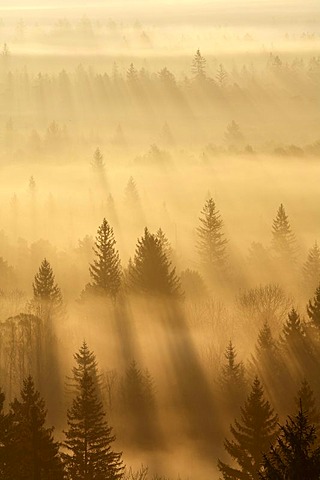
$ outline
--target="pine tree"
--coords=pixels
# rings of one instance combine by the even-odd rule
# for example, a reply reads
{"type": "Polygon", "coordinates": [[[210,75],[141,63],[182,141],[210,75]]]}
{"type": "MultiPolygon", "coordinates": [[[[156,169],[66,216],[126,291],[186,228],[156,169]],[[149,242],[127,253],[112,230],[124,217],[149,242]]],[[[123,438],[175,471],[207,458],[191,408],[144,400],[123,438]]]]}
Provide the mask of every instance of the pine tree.
{"type": "Polygon", "coordinates": [[[236,362],[237,354],[235,348],[230,340],[224,355],[226,360],[225,364],[222,366],[222,370],[219,381],[226,403],[233,409],[242,401],[246,393],[246,387],[245,370],[243,362],[236,362]]]}
{"type": "Polygon", "coordinates": [[[316,429],[316,433],[319,433],[320,421],[320,413],[316,405],[316,401],[314,395],[314,393],[310,385],[305,378],[302,382],[300,387],[295,398],[295,403],[298,410],[301,404],[302,411],[307,415],[309,421],[314,425],[316,429]]]}
{"type": "Polygon", "coordinates": [[[312,326],[318,328],[316,329],[320,329],[320,285],[316,288],[315,294],[313,300],[309,300],[307,307],[307,313],[312,324],[312,326]]]}
{"type": "Polygon", "coordinates": [[[283,331],[281,340],[283,344],[283,342],[294,343],[305,336],[305,330],[298,313],[293,307],[288,315],[288,317],[283,327],[283,331]]]}
{"type": "Polygon", "coordinates": [[[136,184],[132,176],[131,176],[128,181],[125,191],[125,203],[130,207],[135,207],[139,205],[140,203],[140,199],[136,184]]]}
{"type": "Polygon", "coordinates": [[[288,318],[283,327],[282,335],[280,337],[280,345],[286,357],[287,362],[286,363],[288,370],[291,374],[293,387],[299,377],[304,376],[307,372],[311,375],[316,374],[318,370],[318,361],[314,346],[307,334],[305,324],[301,320],[299,315],[293,307],[291,311],[288,315],[288,318]]]}
{"type": "Polygon", "coordinates": [[[269,397],[274,403],[275,399],[280,400],[280,402],[285,395],[284,368],[283,362],[278,345],[273,336],[268,321],[265,321],[259,332],[254,354],[250,363],[252,373],[257,374],[268,388],[268,393],[269,397]]]}
{"type": "Polygon", "coordinates": [[[13,480],[23,480],[27,479],[40,480],[64,479],[63,467],[59,453],[59,444],[53,440],[53,428],[45,428],[46,415],[45,404],[38,391],[36,391],[32,378],[30,376],[24,381],[21,393],[21,400],[15,399],[10,406],[10,414],[12,423],[10,441],[10,451],[11,457],[14,461],[11,466],[11,473],[13,480]]]}
{"type": "Polygon", "coordinates": [[[199,49],[198,49],[193,59],[192,64],[192,72],[196,80],[202,80],[206,78],[206,73],[205,69],[206,65],[206,60],[201,54],[199,49]]]}
{"type": "Polygon", "coordinates": [[[209,198],[206,202],[202,211],[201,210],[200,225],[197,229],[198,239],[197,247],[202,262],[206,270],[212,274],[218,274],[222,272],[226,265],[226,247],[227,241],[222,230],[223,226],[223,222],[213,199],[209,198]]]}
{"type": "Polygon", "coordinates": [[[101,376],[98,372],[98,368],[96,358],[94,352],[90,351],[87,344],[85,340],[84,340],[78,352],[74,354],[75,365],[72,369],[72,377],[70,377],[70,385],[75,393],[79,392],[80,381],[86,371],[90,375],[94,382],[98,392],[100,391],[101,383],[101,376]]]}
{"type": "MultiPolygon", "coordinates": [[[[100,400],[94,375],[95,361],[91,354],[88,368],[83,365],[83,352],[80,351],[76,359],[77,364],[74,372],[77,383],[77,392],[71,406],[68,410],[67,415],[68,430],[65,433],[65,438],[64,447],[68,450],[64,455],[67,472],[71,478],[76,478],[80,480],[114,480],[122,478],[124,466],[122,460],[122,454],[114,452],[111,447],[115,439],[111,428],[106,420],[102,404],[100,400]]],[[[83,350],[88,350],[83,346],[83,350]]]]}
{"type": "Polygon", "coordinates": [[[220,64],[216,74],[216,79],[218,83],[218,85],[222,88],[226,86],[228,79],[228,74],[224,68],[222,64],[220,64]]]}
{"type": "Polygon", "coordinates": [[[36,313],[40,316],[44,314],[57,313],[61,313],[62,307],[62,295],[59,286],[55,282],[55,277],[49,262],[45,258],[40,265],[38,273],[35,275],[33,285],[33,299],[32,306],[36,309],[36,313]]]}
{"type": "Polygon", "coordinates": [[[159,228],[156,233],[156,237],[157,237],[161,245],[163,251],[167,258],[170,259],[172,258],[172,248],[170,243],[167,237],[161,228],[159,228]]]}
{"type": "Polygon", "coordinates": [[[90,286],[90,290],[96,293],[109,296],[115,298],[119,292],[121,285],[121,268],[119,254],[115,247],[116,242],[114,238],[113,229],[104,217],[102,224],[98,229],[95,244],[94,251],[96,258],[92,264],[90,264],[90,269],[89,269],[92,280],[90,286]]]}
{"type": "Polygon", "coordinates": [[[98,146],[94,153],[93,158],[93,159],[91,162],[92,167],[98,172],[104,172],[105,166],[104,159],[103,161],[103,156],[99,148],[98,146]]]}
{"type": "Polygon", "coordinates": [[[121,387],[122,412],[125,418],[125,431],[130,430],[131,442],[142,445],[142,444],[150,446],[156,441],[155,428],[155,412],[156,414],[153,380],[148,370],[142,371],[137,365],[135,361],[132,361],[126,371],[121,387]]]}
{"type": "Polygon", "coordinates": [[[226,450],[237,463],[240,468],[234,468],[219,460],[218,467],[222,474],[224,479],[254,480],[259,478],[259,471],[263,456],[263,451],[269,448],[276,436],[278,417],[274,412],[269,402],[264,397],[263,388],[257,376],[253,382],[251,391],[241,410],[241,421],[235,420],[234,425],[231,425],[230,430],[235,440],[226,440],[224,445],[226,450]]]}
{"type": "Polygon", "coordinates": [[[308,289],[314,290],[320,282],[320,249],[316,241],[312,248],[309,250],[307,259],[303,267],[303,275],[305,283],[308,289]]]}
{"type": "Polygon", "coordinates": [[[313,480],[318,480],[320,477],[320,447],[316,447],[316,430],[314,425],[310,422],[307,414],[303,410],[301,403],[300,404],[299,412],[293,417],[289,416],[285,425],[280,427],[280,433],[277,439],[277,444],[271,447],[270,452],[264,455],[263,464],[260,474],[260,479],[271,480],[300,480],[304,479],[313,480]]]}
{"type": "Polygon", "coordinates": [[[281,204],[278,210],[277,215],[273,222],[272,231],[272,246],[277,256],[280,261],[285,262],[286,265],[290,263],[295,262],[295,254],[296,250],[295,245],[295,237],[291,229],[289,222],[288,217],[285,212],[283,204],[281,204]]]}
{"type": "Polygon", "coordinates": [[[144,236],[138,239],[134,260],[130,263],[128,272],[129,280],[132,290],[144,294],[148,293],[155,295],[166,295],[174,297],[181,297],[180,281],[175,272],[175,268],[171,268],[171,263],[163,250],[160,240],[156,235],[152,234],[145,228],[144,236]]]}

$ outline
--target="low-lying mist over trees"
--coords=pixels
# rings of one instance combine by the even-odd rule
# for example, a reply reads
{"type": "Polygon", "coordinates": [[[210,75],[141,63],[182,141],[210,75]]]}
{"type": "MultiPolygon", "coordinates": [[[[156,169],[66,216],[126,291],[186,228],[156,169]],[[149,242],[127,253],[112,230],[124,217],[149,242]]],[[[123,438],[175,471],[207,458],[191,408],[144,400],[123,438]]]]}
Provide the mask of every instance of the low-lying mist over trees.
{"type": "Polygon", "coordinates": [[[314,2],[245,3],[239,1],[206,3],[182,0],[175,2],[105,2],[60,4],[16,2],[0,5],[0,480],[197,480],[320,479],[320,225],[319,221],[320,135],[320,53],[319,6],[314,2]]]}

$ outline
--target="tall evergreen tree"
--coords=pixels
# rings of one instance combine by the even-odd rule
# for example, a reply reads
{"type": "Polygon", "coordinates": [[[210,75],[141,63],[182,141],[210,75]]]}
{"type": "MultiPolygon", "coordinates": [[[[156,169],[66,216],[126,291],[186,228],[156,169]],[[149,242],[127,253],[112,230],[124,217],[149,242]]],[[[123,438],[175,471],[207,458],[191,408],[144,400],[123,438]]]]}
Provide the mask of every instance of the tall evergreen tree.
{"type": "Polygon", "coordinates": [[[138,444],[146,446],[154,446],[154,442],[159,439],[155,431],[155,416],[156,412],[153,380],[148,370],[142,371],[137,365],[135,361],[132,361],[126,370],[121,387],[121,397],[123,414],[125,419],[125,431],[129,433],[130,443],[138,444]]]}
{"type": "Polygon", "coordinates": [[[280,261],[285,262],[286,266],[291,262],[295,262],[295,255],[296,251],[295,242],[295,237],[291,229],[291,227],[283,205],[282,203],[277,211],[277,215],[273,222],[272,229],[272,245],[273,249],[277,256],[280,261]]]}
{"type": "Polygon", "coordinates": [[[312,248],[309,250],[307,259],[303,267],[303,275],[305,284],[307,288],[313,291],[319,285],[320,281],[320,249],[316,241],[312,248]]]}
{"type": "Polygon", "coordinates": [[[103,155],[100,150],[98,146],[94,153],[93,158],[91,162],[93,169],[100,173],[104,172],[105,166],[104,160],[103,159],[103,155]]]}
{"type": "Polygon", "coordinates": [[[128,272],[129,280],[132,289],[138,293],[160,295],[166,295],[174,297],[181,297],[180,281],[175,272],[175,268],[172,268],[170,260],[167,257],[160,240],[157,235],[151,234],[146,227],[143,235],[138,241],[134,258],[130,263],[128,272]]]}
{"type": "Polygon", "coordinates": [[[200,50],[198,49],[195,54],[192,63],[192,72],[196,80],[202,80],[206,78],[206,60],[201,54],[200,50]]]}
{"type": "Polygon", "coordinates": [[[253,369],[263,381],[264,385],[266,385],[270,388],[274,387],[275,391],[281,389],[281,382],[282,364],[281,357],[277,343],[273,337],[269,323],[266,320],[259,332],[257,342],[255,349],[255,353],[252,357],[252,363],[253,369]]]}
{"type": "Polygon", "coordinates": [[[320,421],[320,413],[315,401],[314,393],[310,385],[305,378],[302,382],[300,387],[295,398],[295,403],[298,410],[300,405],[304,413],[308,416],[308,420],[315,426],[317,435],[319,433],[320,421]]]}
{"type": "Polygon", "coordinates": [[[32,378],[30,376],[24,381],[21,393],[21,400],[15,399],[10,406],[11,425],[10,440],[10,454],[12,462],[9,477],[12,475],[12,479],[17,480],[24,480],[28,479],[39,480],[59,480],[64,478],[63,467],[59,452],[59,444],[53,440],[53,428],[45,428],[46,414],[44,401],[40,396],[39,392],[35,388],[32,378]]]}
{"type": "Polygon", "coordinates": [[[233,408],[237,407],[241,403],[245,396],[246,392],[246,385],[245,370],[243,362],[237,362],[237,354],[234,346],[231,339],[224,354],[226,361],[222,368],[222,370],[219,381],[226,403],[230,405],[233,408]]]}
{"type": "Polygon", "coordinates": [[[212,274],[219,273],[225,268],[226,262],[226,247],[227,241],[222,230],[223,226],[223,222],[220,214],[216,207],[214,200],[210,197],[206,202],[200,216],[200,226],[197,228],[198,240],[197,248],[202,262],[206,270],[212,274]]]}
{"type": "Polygon", "coordinates": [[[112,450],[112,444],[115,439],[111,428],[106,420],[101,401],[99,399],[96,382],[92,374],[93,359],[91,356],[91,368],[85,368],[82,363],[83,356],[80,351],[77,361],[76,371],[77,387],[77,393],[67,413],[68,430],[64,433],[66,437],[64,445],[67,451],[64,455],[67,472],[71,478],[76,478],[80,480],[114,480],[122,478],[124,469],[121,453],[117,453],[112,450]]]}
{"type": "Polygon", "coordinates": [[[316,430],[314,425],[310,422],[307,414],[300,405],[299,412],[293,417],[289,416],[284,426],[281,426],[280,433],[277,439],[277,444],[271,447],[270,452],[264,455],[263,464],[260,474],[260,479],[271,480],[300,480],[304,479],[313,480],[318,480],[320,477],[320,447],[316,447],[316,430]]]}
{"type": "Polygon", "coordinates": [[[56,283],[54,274],[50,264],[45,257],[40,266],[38,273],[34,276],[33,291],[33,300],[32,304],[35,308],[38,315],[43,315],[43,309],[47,314],[61,312],[62,306],[62,296],[60,288],[56,283]]]}
{"type": "Polygon", "coordinates": [[[299,345],[302,340],[305,336],[305,330],[303,324],[297,311],[293,307],[288,315],[288,317],[284,325],[282,334],[281,339],[282,344],[285,343],[294,350],[295,346],[299,345]]]}
{"type": "Polygon", "coordinates": [[[80,381],[86,371],[92,378],[98,391],[100,390],[101,382],[101,376],[98,371],[98,366],[94,352],[90,350],[85,340],[84,340],[78,352],[77,351],[74,355],[75,364],[72,369],[72,376],[69,378],[70,382],[70,386],[75,393],[79,392],[80,385],[80,381]]]}
{"type": "Polygon", "coordinates": [[[125,191],[125,203],[131,208],[139,205],[140,203],[140,199],[136,184],[132,176],[130,176],[125,191]]]}
{"type": "Polygon", "coordinates": [[[114,236],[113,230],[105,218],[104,218],[102,223],[97,232],[95,243],[94,252],[96,257],[89,270],[93,282],[90,285],[90,290],[95,293],[109,296],[115,298],[119,292],[121,284],[121,268],[119,254],[115,247],[116,243],[114,236]]]}
{"type": "Polygon", "coordinates": [[[307,307],[307,313],[313,327],[315,327],[320,330],[320,284],[316,289],[315,293],[314,298],[309,300],[307,307]]]}
{"type": "Polygon", "coordinates": [[[318,369],[318,363],[316,354],[313,343],[307,334],[305,324],[301,320],[299,315],[293,307],[290,313],[289,311],[287,320],[284,324],[282,334],[280,337],[280,345],[285,356],[288,375],[284,381],[288,382],[290,375],[291,377],[291,385],[287,384],[287,391],[290,392],[289,387],[291,388],[292,394],[298,380],[299,379],[307,374],[312,376],[317,375],[318,369]]]}
{"type": "Polygon", "coordinates": [[[263,451],[269,448],[276,436],[277,432],[277,425],[278,417],[274,412],[270,404],[264,397],[263,387],[256,376],[252,385],[251,391],[241,410],[241,421],[235,420],[234,425],[231,425],[230,430],[235,440],[226,440],[224,445],[226,450],[230,455],[238,464],[238,468],[234,468],[219,460],[218,467],[222,474],[224,479],[254,480],[259,478],[259,471],[263,456],[263,451]]]}
{"type": "Polygon", "coordinates": [[[52,269],[49,263],[45,258],[40,265],[39,270],[34,279],[33,287],[34,299],[41,301],[45,301],[51,302],[55,304],[60,305],[62,301],[61,290],[55,282],[55,278],[52,269]]]}
{"type": "Polygon", "coordinates": [[[156,233],[156,237],[157,237],[161,245],[162,249],[168,260],[170,260],[172,257],[172,248],[170,243],[167,237],[161,228],[159,228],[156,233]]]}

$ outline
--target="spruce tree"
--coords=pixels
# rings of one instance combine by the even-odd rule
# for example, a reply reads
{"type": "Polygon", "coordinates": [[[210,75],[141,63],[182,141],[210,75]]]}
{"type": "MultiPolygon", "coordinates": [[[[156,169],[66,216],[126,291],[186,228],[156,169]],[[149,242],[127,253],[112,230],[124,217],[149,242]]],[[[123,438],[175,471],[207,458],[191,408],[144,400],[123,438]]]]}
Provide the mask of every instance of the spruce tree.
{"type": "Polygon", "coordinates": [[[312,248],[309,250],[307,259],[303,267],[303,275],[305,284],[307,288],[313,291],[319,285],[320,281],[320,249],[316,241],[312,248]]]}
{"type": "Polygon", "coordinates": [[[296,250],[295,245],[295,237],[292,232],[290,224],[283,205],[282,203],[277,211],[277,215],[273,222],[272,229],[272,245],[273,249],[277,256],[278,260],[283,262],[287,265],[284,266],[289,266],[291,262],[295,262],[296,258],[295,257],[296,250]]]}
{"type": "Polygon", "coordinates": [[[131,176],[128,181],[125,191],[125,203],[126,203],[128,207],[135,207],[139,205],[140,203],[140,199],[136,184],[132,176],[131,176]]]}
{"type": "Polygon", "coordinates": [[[89,271],[93,282],[90,285],[90,292],[108,296],[115,298],[119,292],[121,285],[121,267],[119,254],[115,247],[116,243],[114,236],[113,229],[104,217],[102,224],[98,229],[94,247],[93,249],[96,257],[90,267],[89,271]]]}
{"type": "Polygon", "coordinates": [[[255,349],[255,353],[252,358],[251,364],[255,374],[257,374],[262,379],[264,384],[269,386],[276,393],[281,392],[282,388],[281,377],[283,364],[282,364],[280,352],[277,343],[273,337],[269,323],[266,320],[259,332],[257,342],[255,349]]]}
{"type": "Polygon", "coordinates": [[[62,308],[62,297],[60,288],[55,282],[55,277],[49,262],[45,258],[40,265],[38,273],[35,275],[33,285],[33,298],[32,305],[35,309],[37,314],[41,316],[44,312],[48,314],[61,312],[62,308]]]}
{"type": "Polygon", "coordinates": [[[153,380],[148,370],[142,371],[137,365],[135,361],[132,361],[126,370],[121,387],[122,413],[125,420],[125,431],[129,433],[130,437],[130,442],[146,446],[153,446],[157,438],[155,430],[155,416],[156,412],[153,380]]]}
{"type": "Polygon", "coordinates": [[[225,238],[223,231],[223,222],[214,202],[213,198],[209,198],[206,202],[200,216],[200,225],[197,229],[198,240],[197,247],[204,268],[211,274],[218,274],[222,272],[226,265],[226,247],[227,241],[225,238]]]}
{"type": "Polygon", "coordinates": [[[67,413],[67,419],[68,429],[65,433],[65,438],[64,446],[67,451],[64,455],[67,472],[71,478],[76,478],[80,480],[114,480],[122,478],[124,469],[121,453],[117,453],[112,450],[112,444],[115,439],[111,428],[106,420],[102,404],[100,400],[96,382],[93,374],[94,370],[94,360],[92,356],[90,361],[91,367],[86,368],[82,363],[83,355],[80,351],[79,355],[76,359],[77,363],[75,372],[76,386],[77,392],[67,413]]]}
{"type": "Polygon", "coordinates": [[[103,156],[99,148],[97,148],[94,153],[93,158],[91,162],[93,169],[100,173],[104,172],[105,166],[104,159],[103,161],[103,156]]]}
{"type": "Polygon", "coordinates": [[[156,235],[152,234],[145,227],[144,236],[138,241],[134,258],[130,263],[128,271],[129,280],[132,290],[138,293],[157,295],[162,295],[174,297],[181,297],[180,281],[175,272],[175,268],[172,268],[170,260],[167,257],[160,240],[156,235]]]}
{"type": "Polygon", "coordinates": [[[305,335],[305,330],[303,324],[297,311],[293,307],[288,315],[288,317],[284,325],[281,339],[282,343],[286,342],[293,346],[294,344],[299,342],[305,335]]]}
{"type": "Polygon", "coordinates": [[[300,387],[295,398],[295,403],[298,410],[300,405],[304,413],[308,416],[308,420],[315,426],[317,435],[319,433],[320,419],[320,413],[318,408],[316,404],[314,393],[310,385],[305,378],[301,383],[300,387]]]}
{"type": "MultiPolygon", "coordinates": [[[[291,311],[288,315],[288,318],[283,327],[282,335],[280,337],[280,345],[285,356],[287,369],[289,375],[287,375],[286,382],[291,375],[291,390],[295,387],[297,380],[308,373],[308,375],[317,375],[318,369],[318,362],[316,352],[313,343],[307,335],[305,324],[301,320],[299,315],[293,307],[291,311]]],[[[289,385],[287,385],[288,390],[289,385]]]]}
{"type": "Polygon", "coordinates": [[[167,258],[168,259],[170,260],[172,257],[172,248],[170,243],[167,237],[161,228],[159,228],[156,233],[156,237],[157,237],[161,245],[163,251],[167,258]]]}
{"type": "Polygon", "coordinates": [[[289,415],[285,425],[280,427],[280,433],[274,446],[271,446],[270,451],[264,455],[263,464],[260,473],[260,478],[267,480],[300,480],[304,479],[313,480],[319,480],[320,476],[320,447],[316,447],[316,431],[315,427],[310,421],[300,402],[300,407],[298,413],[292,417],[289,415]]]}
{"type": "Polygon", "coordinates": [[[313,327],[314,327],[320,330],[320,284],[316,289],[315,293],[314,298],[309,300],[307,307],[307,313],[311,323],[313,327]]]}
{"type": "Polygon", "coordinates": [[[198,49],[195,54],[192,63],[192,72],[196,80],[204,80],[206,77],[206,60],[201,54],[200,50],[198,49]]]}
{"type": "Polygon", "coordinates": [[[64,477],[63,467],[59,452],[59,444],[53,440],[53,428],[45,428],[46,412],[44,400],[40,397],[40,393],[36,390],[31,375],[24,381],[21,393],[21,400],[15,399],[10,406],[11,427],[10,438],[10,454],[12,462],[10,470],[10,474],[14,480],[24,480],[28,479],[39,480],[62,480],[64,477]]]}
{"type": "Polygon", "coordinates": [[[218,467],[222,474],[224,479],[254,480],[259,478],[259,471],[263,456],[263,452],[270,447],[276,436],[278,417],[274,412],[270,404],[264,397],[263,388],[257,376],[253,382],[250,394],[241,408],[241,416],[240,420],[235,420],[234,425],[231,425],[230,430],[234,438],[233,440],[226,440],[224,444],[226,450],[238,465],[238,469],[218,460],[218,467]]]}
{"type": "Polygon", "coordinates": [[[80,381],[86,371],[91,377],[96,387],[99,398],[101,399],[101,376],[98,371],[98,366],[94,352],[90,350],[85,340],[84,340],[78,352],[77,351],[74,355],[75,364],[72,369],[72,376],[68,380],[68,385],[73,393],[79,393],[80,381]]]}
{"type": "Polygon", "coordinates": [[[222,368],[222,370],[219,381],[225,401],[232,409],[241,403],[246,393],[246,387],[245,370],[243,362],[237,362],[237,353],[231,339],[224,354],[226,361],[222,368]]]}

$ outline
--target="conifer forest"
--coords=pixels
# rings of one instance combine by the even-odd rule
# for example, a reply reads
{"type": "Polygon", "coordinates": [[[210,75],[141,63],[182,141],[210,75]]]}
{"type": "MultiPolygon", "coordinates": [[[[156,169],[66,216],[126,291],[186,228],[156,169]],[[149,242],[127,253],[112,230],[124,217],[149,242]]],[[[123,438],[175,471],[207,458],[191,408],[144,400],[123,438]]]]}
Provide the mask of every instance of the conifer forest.
{"type": "Polygon", "coordinates": [[[67,0],[0,0],[0,480],[320,480],[320,5],[318,0],[67,0]]]}

